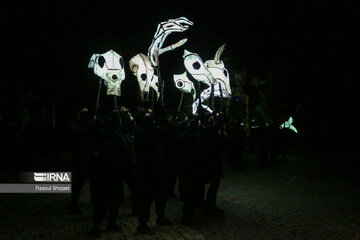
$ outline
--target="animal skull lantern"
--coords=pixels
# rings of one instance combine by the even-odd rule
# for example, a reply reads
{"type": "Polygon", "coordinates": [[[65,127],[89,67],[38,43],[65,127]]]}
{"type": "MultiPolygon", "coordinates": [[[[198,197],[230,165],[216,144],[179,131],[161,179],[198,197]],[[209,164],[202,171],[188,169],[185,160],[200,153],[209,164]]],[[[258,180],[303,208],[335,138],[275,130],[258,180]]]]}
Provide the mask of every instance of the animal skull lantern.
{"type": "MultiPolygon", "coordinates": [[[[215,80],[209,71],[208,71],[199,55],[195,53],[190,52],[186,50],[184,50],[183,59],[184,57],[184,63],[185,67],[187,70],[192,76],[196,81],[201,82],[207,85],[208,87],[201,92],[200,95],[200,100],[198,98],[192,105],[194,115],[197,112],[198,106],[201,100],[202,103],[208,99],[210,98],[211,92],[211,87],[215,82],[215,80]]],[[[203,108],[210,112],[212,112],[212,110],[207,106],[203,104],[201,104],[203,108]]]]}
{"type": "Polygon", "coordinates": [[[198,54],[190,52],[186,50],[184,50],[183,58],[185,67],[189,73],[193,76],[196,81],[205,83],[209,86],[214,83],[214,79],[211,74],[206,68],[201,58],[200,58],[198,54]]]}
{"type": "MultiPolygon", "coordinates": [[[[224,64],[220,59],[221,56],[225,48],[225,43],[217,51],[213,60],[209,60],[204,63],[198,54],[194,53],[184,50],[184,56],[183,54],[185,68],[192,76],[196,81],[201,82],[209,86],[200,93],[200,98],[193,102],[193,114],[195,114],[201,101],[202,103],[210,98],[211,94],[212,86],[214,90],[213,95],[215,97],[227,98],[231,96],[231,91],[229,74],[224,64]]],[[[207,106],[201,103],[203,108],[211,113],[214,111],[207,106]]],[[[179,77],[184,75],[174,75],[174,81],[176,81],[175,77],[179,78],[179,77]]],[[[180,90],[186,92],[178,86],[175,86],[180,90]]],[[[185,78],[190,82],[192,81],[185,78]]]]}
{"type": "Polygon", "coordinates": [[[194,85],[192,81],[188,79],[187,74],[185,71],[183,74],[174,74],[173,77],[175,84],[176,88],[183,92],[190,93],[191,93],[193,97],[193,101],[195,101],[196,95],[196,93],[194,85]]]}
{"type": "Polygon", "coordinates": [[[208,60],[205,62],[205,66],[214,78],[217,83],[214,87],[214,95],[218,97],[221,97],[228,98],[232,95],[230,84],[230,79],[228,71],[225,67],[224,63],[220,59],[221,56],[225,48],[225,44],[221,46],[220,46],[215,55],[214,59],[212,60],[208,60]]]}
{"type": "Polygon", "coordinates": [[[148,94],[150,90],[150,87],[154,89],[157,95],[157,98],[159,98],[158,83],[158,78],[154,73],[154,69],[151,65],[151,63],[149,59],[146,55],[140,53],[131,58],[129,62],[129,63],[131,71],[137,78],[139,86],[142,99],[144,99],[144,94],[148,94]]]}
{"type": "Polygon", "coordinates": [[[121,96],[121,83],[125,78],[125,74],[123,58],[119,54],[112,50],[110,50],[103,54],[93,54],[88,65],[88,68],[93,68],[95,74],[104,80],[107,87],[107,95],[112,95],[121,96]]]}

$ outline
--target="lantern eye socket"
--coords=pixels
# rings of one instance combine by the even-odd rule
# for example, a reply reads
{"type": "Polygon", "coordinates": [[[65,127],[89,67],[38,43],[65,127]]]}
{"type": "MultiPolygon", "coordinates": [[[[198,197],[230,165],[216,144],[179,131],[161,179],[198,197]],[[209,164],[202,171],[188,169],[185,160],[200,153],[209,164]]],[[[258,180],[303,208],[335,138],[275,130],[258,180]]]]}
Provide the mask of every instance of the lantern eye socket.
{"type": "Polygon", "coordinates": [[[201,66],[199,62],[197,61],[193,63],[192,66],[195,70],[199,70],[201,66]]]}
{"type": "Polygon", "coordinates": [[[98,64],[102,69],[104,66],[105,62],[105,58],[102,56],[101,55],[98,59],[98,64]]]}
{"type": "Polygon", "coordinates": [[[223,72],[226,78],[228,75],[228,74],[227,70],[224,70],[223,72]]]}
{"type": "Polygon", "coordinates": [[[182,88],[184,85],[182,81],[178,81],[180,82],[177,82],[177,86],[180,88],[182,88]]]}
{"type": "Polygon", "coordinates": [[[144,81],[145,81],[147,77],[145,73],[144,73],[140,75],[141,79],[144,81]]]}

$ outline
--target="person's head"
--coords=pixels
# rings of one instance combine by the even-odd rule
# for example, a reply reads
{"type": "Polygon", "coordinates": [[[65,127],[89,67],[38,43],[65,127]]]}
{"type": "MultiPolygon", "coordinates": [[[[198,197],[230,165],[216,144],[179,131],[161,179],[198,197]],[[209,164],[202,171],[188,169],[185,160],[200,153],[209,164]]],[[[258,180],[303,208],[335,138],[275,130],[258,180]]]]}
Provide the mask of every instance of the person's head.
{"type": "Polygon", "coordinates": [[[224,123],[225,119],[224,113],[222,112],[218,113],[217,113],[215,117],[215,124],[218,126],[222,125],[224,123]]]}
{"type": "Polygon", "coordinates": [[[196,129],[198,129],[201,125],[201,120],[200,116],[194,116],[191,120],[189,124],[189,128],[193,130],[196,129]]]}
{"type": "Polygon", "coordinates": [[[130,113],[124,110],[125,111],[120,111],[120,117],[122,124],[122,128],[124,132],[125,133],[126,133],[130,132],[133,127],[134,122],[133,122],[131,118],[130,113]]]}
{"type": "Polygon", "coordinates": [[[86,123],[90,121],[90,116],[89,112],[87,108],[82,108],[79,112],[78,110],[77,116],[80,123],[86,123]]]}
{"type": "Polygon", "coordinates": [[[112,112],[110,116],[109,123],[110,124],[114,126],[118,126],[117,127],[121,124],[119,112],[115,110],[115,111],[112,112]]]}
{"type": "Polygon", "coordinates": [[[151,113],[147,111],[141,111],[137,113],[136,116],[135,120],[136,124],[137,125],[144,130],[149,130],[153,128],[154,128],[154,121],[151,113]]]}

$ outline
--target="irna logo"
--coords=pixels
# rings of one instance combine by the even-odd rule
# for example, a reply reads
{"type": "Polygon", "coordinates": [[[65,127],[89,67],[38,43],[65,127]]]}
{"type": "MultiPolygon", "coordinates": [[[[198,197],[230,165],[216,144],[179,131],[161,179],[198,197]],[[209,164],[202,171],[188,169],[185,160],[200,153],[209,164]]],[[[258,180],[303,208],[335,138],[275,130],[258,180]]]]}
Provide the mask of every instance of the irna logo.
{"type": "Polygon", "coordinates": [[[39,182],[70,182],[70,178],[68,173],[49,173],[51,172],[40,173],[34,172],[34,181],[39,182]]]}

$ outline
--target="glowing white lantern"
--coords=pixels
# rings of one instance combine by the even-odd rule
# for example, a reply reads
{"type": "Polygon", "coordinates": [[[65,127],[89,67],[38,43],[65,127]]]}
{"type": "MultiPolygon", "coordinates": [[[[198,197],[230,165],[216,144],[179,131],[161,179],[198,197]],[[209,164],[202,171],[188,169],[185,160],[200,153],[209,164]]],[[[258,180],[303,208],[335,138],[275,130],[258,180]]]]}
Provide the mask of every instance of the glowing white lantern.
{"type": "Polygon", "coordinates": [[[190,52],[186,50],[184,50],[183,58],[185,67],[189,73],[193,76],[196,81],[205,83],[209,86],[215,82],[214,78],[211,74],[206,68],[202,60],[199,56],[198,54],[190,52]]]}
{"type": "Polygon", "coordinates": [[[109,50],[109,51],[103,54],[93,54],[88,65],[88,68],[93,68],[95,74],[101,78],[105,80],[105,84],[107,87],[107,95],[112,95],[121,96],[121,84],[125,77],[124,65],[123,58],[113,50],[109,50]]]}
{"type": "MultiPolygon", "coordinates": [[[[198,99],[192,104],[193,114],[197,113],[198,106],[201,100],[202,103],[208,99],[210,98],[211,94],[211,87],[215,82],[215,80],[209,71],[208,71],[199,55],[195,53],[190,52],[186,50],[184,50],[183,58],[185,67],[187,70],[192,76],[196,81],[201,82],[207,85],[208,87],[201,92],[200,95],[200,100],[198,99]]],[[[212,113],[213,111],[207,106],[203,104],[202,105],[202,107],[208,111],[212,113]]]]}
{"type": "Polygon", "coordinates": [[[173,77],[175,84],[176,88],[183,92],[190,93],[191,93],[193,97],[193,101],[195,101],[196,95],[196,93],[194,85],[192,81],[188,79],[186,72],[182,73],[184,74],[174,74],[173,77]]]}
{"type": "MultiPolygon", "coordinates": [[[[205,101],[211,97],[211,86],[213,86],[214,92],[213,91],[214,97],[226,98],[231,96],[231,91],[229,74],[224,64],[220,59],[221,56],[225,48],[225,43],[217,51],[213,60],[209,60],[204,63],[200,57],[196,54],[185,50],[183,56],[184,60],[184,64],[188,72],[193,76],[196,81],[206,83],[209,87],[203,90],[200,95],[200,99],[196,100],[193,104],[193,113],[195,114],[197,110],[199,103],[205,101]]],[[[203,108],[211,113],[214,111],[202,103],[203,108]]]]}
{"type": "Polygon", "coordinates": [[[130,59],[129,63],[131,71],[137,78],[140,90],[140,94],[143,100],[145,92],[148,95],[150,88],[154,89],[157,95],[157,98],[159,98],[158,83],[158,78],[154,73],[154,69],[151,65],[151,63],[149,59],[146,55],[140,53],[130,59]]]}
{"type": "Polygon", "coordinates": [[[215,90],[214,95],[218,97],[222,97],[226,98],[230,97],[232,93],[231,90],[230,83],[230,79],[228,71],[225,67],[224,63],[220,59],[221,56],[225,48],[225,44],[221,46],[220,46],[215,55],[214,59],[212,60],[207,60],[204,65],[214,78],[217,83],[219,84],[215,84],[214,89],[215,90]]]}
{"type": "Polygon", "coordinates": [[[152,66],[157,67],[159,64],[159,56],[163,53],[181,46],[188,40],[185,38],[176,43],[162,49],[162,46],[165,41],[166,37],[170,34],[174,32],[182,32],[186,31],[189,27],[189,25],[193,25],[193,22],[189,21],[186,17],[181,17],[176,19],[170,19],[167,21],[162,22],[158,25],[156,33],[154,35],[152,43],[148,50],[148,55],[150,59],[152,66]]]}

